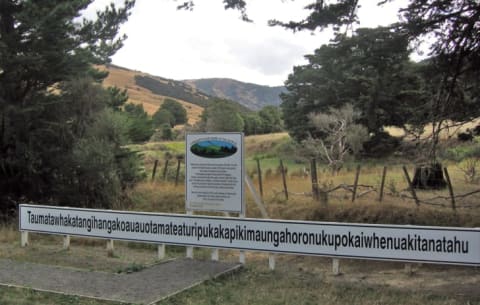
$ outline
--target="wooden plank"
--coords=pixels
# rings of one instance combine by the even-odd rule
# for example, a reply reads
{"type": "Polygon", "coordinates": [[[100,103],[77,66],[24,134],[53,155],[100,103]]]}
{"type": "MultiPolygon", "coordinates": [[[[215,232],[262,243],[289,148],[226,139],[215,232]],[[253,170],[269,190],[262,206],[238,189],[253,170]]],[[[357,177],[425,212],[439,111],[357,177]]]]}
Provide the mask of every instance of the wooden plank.
{"type": "Polygon", "coordinates": [[[63,240],[63,248],[64,250],[68,250],[70,247],[70,236],[68,235],[64,235],[63,240]]]}
{"type": "Polygon", "coordinates": [[[165,244],[159,244],[158,246],[157,257],[159,260],[163,260],[166,256],[166,249],[165,244]]]}
{"type": "Polygon", "coordinates": [[[27,247],[29,244],[29,232],[27,231],[21,231],[21,247],[27,247]]]}

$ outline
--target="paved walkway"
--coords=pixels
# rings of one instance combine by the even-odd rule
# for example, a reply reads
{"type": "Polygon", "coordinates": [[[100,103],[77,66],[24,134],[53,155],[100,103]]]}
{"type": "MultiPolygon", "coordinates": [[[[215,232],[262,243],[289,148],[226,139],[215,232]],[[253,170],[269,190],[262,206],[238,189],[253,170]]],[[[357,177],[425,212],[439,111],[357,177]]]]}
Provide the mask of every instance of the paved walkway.
{"type": "Polygon", "coordinates": [[[8,260],[0,260],[0,285],[7,285],[25,287],[38,290],[54,292],[129,303],[144,304],[150,304],[189,288],[209,279],[213,278],[240,268],[239,264],[208,261],[201,261],[189,259],[177,259],[152,266],[137,272],[121,274],[88,271],[69,268],[8,260]]]}

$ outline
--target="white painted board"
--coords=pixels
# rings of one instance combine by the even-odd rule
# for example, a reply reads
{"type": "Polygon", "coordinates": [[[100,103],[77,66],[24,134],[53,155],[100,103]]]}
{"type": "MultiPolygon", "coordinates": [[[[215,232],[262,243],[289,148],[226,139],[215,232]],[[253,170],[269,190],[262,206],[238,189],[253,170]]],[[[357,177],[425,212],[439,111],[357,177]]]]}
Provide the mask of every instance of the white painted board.
{"type": "Polygon", "coordinates": [[[244,209],[244,144],[243,133],[187,133],[186,138],[186,184],[186,210],[226,212],[236,212],[241,213],[244,209]]]}
{"type": "Polygon", "coordinates": [[[57,234],[158,243],[271,252],[336,257],[419,262],[480,266],[480,228],[466,228],[384,225],[273,220],[174,214],[148,213],[25,205],[20,205],[20,230],[57,234]]]}

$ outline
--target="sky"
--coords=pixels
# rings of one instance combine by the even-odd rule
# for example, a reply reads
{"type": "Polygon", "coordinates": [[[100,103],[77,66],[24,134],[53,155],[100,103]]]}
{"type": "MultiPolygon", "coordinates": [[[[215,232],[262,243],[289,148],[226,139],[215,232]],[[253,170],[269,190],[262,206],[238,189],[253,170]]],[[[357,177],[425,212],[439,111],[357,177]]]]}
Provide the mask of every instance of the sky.
{"type": "MultiPolygon", "coordinates": [[[[224,10],[222,0],[196,0],[193,12],[175,9],[183,0],[136,0],[136,4],[129,19],[121,28],[121,33],[125,33],[128,37],[123,47],[112,58],[112,64],[154,75],[177,80],[208,78],[230,78],[245,82],[271,86],[283,85],[288,76],[293,70],[293,66],[305,64],[304,55],[311,54],[323,44],[328,43],[332,36],[330,31],[312,33],[307,31],[294,32],[278,27],[269,27],[266,22],[271,19],[286,21],[303,19],[309,13],[302,8],[314,0],[257,0],[247,1],[247,14],[254,23],[246,23],[240,19],[240,12],[233,10],[224,10]]],[[[398,20],[398,7],[406,5],[407,0],[398,0],[378,8],[375,0],[364,0],[358,13],[361,27],[374,27],[380,25],[387,25],[398,20]]],[[[85,14],[90,16],[96,9],[103,9],[111,0],[96,0],[85,14]]],[[[115,0],[119,5],[124,1],[115,0]]]]}

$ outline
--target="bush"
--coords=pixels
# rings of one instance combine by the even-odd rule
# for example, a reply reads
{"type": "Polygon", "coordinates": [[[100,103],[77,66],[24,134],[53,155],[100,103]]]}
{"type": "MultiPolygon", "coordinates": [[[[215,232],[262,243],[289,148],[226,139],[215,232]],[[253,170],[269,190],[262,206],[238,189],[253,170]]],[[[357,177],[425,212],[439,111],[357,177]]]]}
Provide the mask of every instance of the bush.
{"type": "Polygon", "coordinates": [[[392,136],[384,131],[382,131],[377,133],[370,137],[367,141],[363,143],[363,155],[367,157],[378,158],[385,157],[391,154],[399,147],[401,143],[400,139],[392,136]]]}
{"type": "Polygon", "coordinates": [[[480,141],[476,139],[471,143],[462,145],[459,145],[445,150],[442,154],[442,157],[453,161],[459,162],[466,159],[471,158],[480,158],[480,141]]]}
{"type": "Polygon", "coordinates": [[[137,153],[129,150],[123,146],[128,141],[127,132],[127,126],[123,124],[125,119],[120,113],[107,110],[98,114],[95,121],[86,131],[85,136],[79,139],[75,144],[70,155],[65,156],[62,179],[57,185],[58,200],[61,205],[76,206],[92,208],[111,208],[121,201],[124,191],[145,177],[140,166],[141,159],[137,153]]]}

